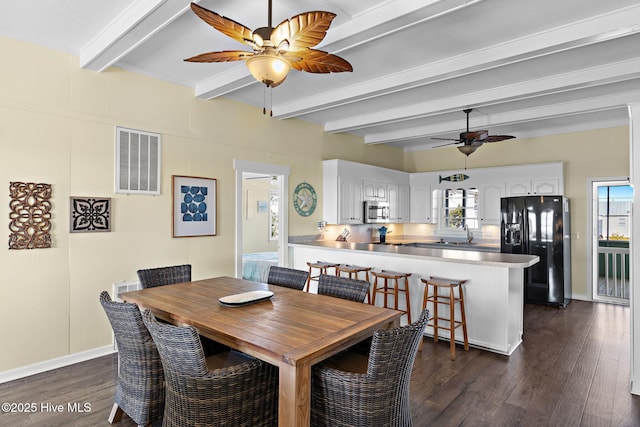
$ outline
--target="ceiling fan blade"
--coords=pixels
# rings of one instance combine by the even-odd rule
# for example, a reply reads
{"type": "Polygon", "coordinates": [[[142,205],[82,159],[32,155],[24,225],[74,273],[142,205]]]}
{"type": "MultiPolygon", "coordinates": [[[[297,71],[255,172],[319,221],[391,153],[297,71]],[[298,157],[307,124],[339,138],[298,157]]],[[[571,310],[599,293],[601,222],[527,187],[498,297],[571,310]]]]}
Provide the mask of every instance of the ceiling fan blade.
{"type": "Polygon", "coordinates": [[[432,137],[429,139],[440,140],[447,140],[452,141],[463,142],[463,141],[459,139],[449,138],[432,137]]]}
{"type": "Polygon", "coordinates": [[[270,38],[274,46],[280,46],[284,41],[288,42],[290,50],[301,50],[315,46],[323,40],[330,26],[333,19],[336,15],[334,13],[321,11],[313,11],[300,14],[282,22],[275,27],[272,32],[270,38]]]}
{"type": "Polygon", "coordinates": [[[253,41],[252,30],[233,20],[222,16],[214,12],[200,6],[194,3],[191,3],[191,8],[193,12],[205,22],[215,28],[215,29],[239,42],[253,46],[255,44],[253,41]]]}
{"type": "Polygon", "coordinates": [[[497,142],[505,140],[517,138],[515,136],[507,135],[490,135],[483,141],[486,142],[497,142]]]}
{"type": "Polygon", "coordinates": [[[183,60],[189,62],[202,62],[206,63],[217,62],[228,62],[240,60],[244,60],[252,56],[254,56],[254,52],[239,51],[233,50],[235,51],[222,51],[205,53],[183,60]]]}
{"type": "Polygon", "coordinates": [[[353,68],[349,62],[340,57],[323,51],[312,49],[307,49],[302,51],[290,52],[284,55],[285,58],[292,57],[301,59],[299,60],[294,59],[290,62],[292,67],[297,70],[312,73],[352,72],[353,68]]]}
{"type": "MultiPolygon", "coordinates": [[[[448,146],[456,145],[461,143],[463,141],[459,141],[455,142],[456,140],[453,140],[454,142],[452,142],[444,144],[437,145],[432,147],[432,148],[436,148],[448,146]]],[[[440,139],[445,140],[445,138],[430,138],[433,139],[440,139]]]]}

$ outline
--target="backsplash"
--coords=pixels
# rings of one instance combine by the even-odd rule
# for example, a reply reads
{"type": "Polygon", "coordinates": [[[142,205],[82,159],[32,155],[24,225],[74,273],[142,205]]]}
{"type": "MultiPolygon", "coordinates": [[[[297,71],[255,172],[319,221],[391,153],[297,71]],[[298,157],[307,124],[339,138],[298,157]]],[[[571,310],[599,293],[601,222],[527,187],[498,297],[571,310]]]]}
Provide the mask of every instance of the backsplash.
{"type": "MultiPolygon", "coordinates": [[[[327,225],[320,231],[315,240],[335,240],[347,229],[349,236],[346,241],[357,242],[366,242],[379,241],[379,235],[378,230],[383,224],[364,224],[360,225],[327,225]]],[[[384,224],[387,228],[387,240],[402,239],[427,239],[431,238],[438,239],[442,236],[438,232],[437,225],[431,224],[384,224]]],[[[500,235],[498,226],[484,226],[481,232],[475,231],[474,236],[475,240],[492,241],[498,242],[500,235]]]]}

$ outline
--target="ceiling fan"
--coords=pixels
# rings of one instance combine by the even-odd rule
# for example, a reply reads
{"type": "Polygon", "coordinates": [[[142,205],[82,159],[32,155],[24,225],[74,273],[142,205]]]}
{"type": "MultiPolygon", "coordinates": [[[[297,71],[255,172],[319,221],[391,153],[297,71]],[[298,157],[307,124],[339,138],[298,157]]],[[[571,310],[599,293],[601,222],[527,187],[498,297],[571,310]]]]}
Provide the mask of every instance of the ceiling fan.
{"type": "Polygon", "coordinates": [[[479,147],[485,143],[497,142],[515,138],[515,136],[507,135],[489,135],[487,130],[469,131],[469,115],[472,109],[466,109],[462,111],[466,114],[467,125],[466,132],[460,133],[459,139],[445,138],[440,138],[434,137],[430,139],[439,140],[449,140],[455,142],[439,145],[433,148],[451,145],[464,144],[457,147],[459,151],[468,156],[474,152],[479,147]]]}
{"type": "Polygon", "coordinates": [[[336,15],[332,12],[316,11],[302,13],[283,21],[274,28],[272,24],[272,0],[268,0],[268,25],[253,31],[239,23],[191,2],[191,10],[205,22],[222,33],[238,41],[251,47],[254,51],[229,50],[205,53],[186,59],[189,62],[224,62],[244,60],[252,75],[259,81],[272,88],[282,84],[291,68],[301,71],[316,73],[349,72],[353,70],[351,64],[342,58],[326,52],[311,48],[322,41],[333,19],[336,15]]]}

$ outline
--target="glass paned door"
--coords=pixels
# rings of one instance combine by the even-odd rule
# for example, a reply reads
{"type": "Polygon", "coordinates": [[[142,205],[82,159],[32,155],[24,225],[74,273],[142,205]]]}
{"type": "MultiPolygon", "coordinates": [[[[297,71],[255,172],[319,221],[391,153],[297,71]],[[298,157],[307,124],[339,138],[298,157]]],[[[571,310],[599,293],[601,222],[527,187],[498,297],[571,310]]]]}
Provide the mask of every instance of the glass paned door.
{"type": "Polygon", "coordinates": [[[593,299],[599,301],[629,304],[629,249],[631,222],[631,206],[633,191],[626,181],[610,181],[608,182],[594,182],[593,188],[594,204],[594,232],[593,253],[594,257],[593,286],[593,299]]]}

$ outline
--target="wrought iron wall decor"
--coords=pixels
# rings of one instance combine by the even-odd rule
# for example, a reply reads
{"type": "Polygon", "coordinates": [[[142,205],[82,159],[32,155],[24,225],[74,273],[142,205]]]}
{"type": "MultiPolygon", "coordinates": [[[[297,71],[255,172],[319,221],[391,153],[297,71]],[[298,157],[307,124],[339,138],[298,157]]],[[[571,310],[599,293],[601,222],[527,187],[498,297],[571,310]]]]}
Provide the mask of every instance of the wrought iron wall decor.
{"type": "Polygon", "coordinates": [[[92,198],[70,197],[70,232],[109,232],[111,221],[111,198],[92,198]]]}
{"type": "Polygon", "coordinates": [[[52,205],[50,200],[52,192],[51,184],[36,183],[10,182],[10,224],[9,249],[28,249],[51,248],[51,213],[52,205]]]}

